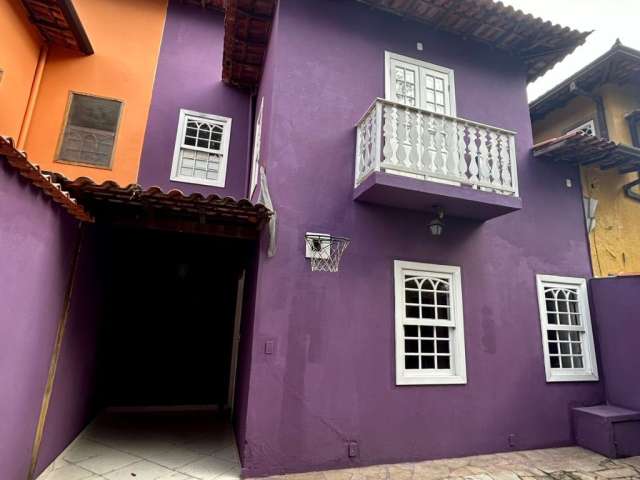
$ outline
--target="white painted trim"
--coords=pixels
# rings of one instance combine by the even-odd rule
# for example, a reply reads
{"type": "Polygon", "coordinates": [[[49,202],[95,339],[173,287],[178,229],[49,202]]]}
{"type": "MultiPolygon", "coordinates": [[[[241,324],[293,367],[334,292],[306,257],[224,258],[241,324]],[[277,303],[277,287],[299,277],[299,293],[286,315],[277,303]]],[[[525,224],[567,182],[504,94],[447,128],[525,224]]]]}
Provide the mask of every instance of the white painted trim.
{"type": "Polygon", "coordinates": [[[591,381],[598,381],[599,377],[590,312],[587,285],[585,278],[537,274],[536,279],[540,325],[545,367],[546,382],[591,381]],[[553,330],[584,331],[583,359],[584,369],[551,369],[547,335],[546,302],[544,294],[544,286],[573,287],[578,289],[578,302],[584,325],[583,327],[570,326],[561,326],[553,330]]]}
{"type": "Polygon", "coordinates": [[[179,121],[174,149],[170,180],[178,182],[203,185],[219,187],[224,187],[226,182],[226,175],[232,123],[232,118],[210,114],[203,113],[184,109],[180,109],[179,114],[179,121]],[[224,124],[221,148],[219,153],[208,149],[190,146],[183,146],[184,133],[184,128],[187,117],[195,117],[207,120],[213,120],[224,124]],[[218,177],[216,180],[210,180],[181,176],[178,171],[179,163],[179,156],[182,148],[185,148],[196,151],[203,151],[221,155],[218,177]]]}
{"type": "Polygon", "coordinates": [[[260,104],[256,120],[254,135],[253,150],[250,177],[250,186],[248,194],[248,198],[251,199],[258,183],[259,164],[260,160],[262,131],[262,126],[264,103],[264,97],[261,97],[260,104]]]}
{"type": "Polygon", "coordinates": [[[396,375],[396,385],[434,385],[467,384],[463,304],[461,282],[461,268],[457,266],[449,266],[394,260],[395,315],[396,375]],[[403,323],[404,315],[405,281],[404,277],[406,272],[420,275],[429,274],[448,277],[450,281],[451,315],[451,321],[429,322],[429,325],[439,325],[453,327],[452,343],[454,347],[451,352],[452,374],[416,373],[406,373],[404,367],[404,336],[403,323]]]}
{"type": "Polygon", "coordinates": [[[242,311],[244,296],[244,288],[246,271],[243,270],[237,284],[235,315],[232,342],[232,349],[230,367],[228,398],[227,405],[233,413],[234,406],[235,392],[235,388],[237,377],[237,372],[240,338],[240,331],[242,315],[242,311]]]}
{"type": "MultiPolygon", "coordinates": [[[[457,113],[455,86],[455,73],[453,69],[446,67],[434,64],[410,57],[394,53],[389,51],[385,51],[385,99],[390,101],[394,100],[391,89],[392,82],[391,73],[391,61],[394,60],[405,63],[412,64],[420,68],[431,70],[447,75],[449,80],[449,104],[450,112],[446,115],[456,117],[457,113]]],[[[421,92],[420,86],[416,84],[416,88],[421,92]]],[[[422,109],[422,105],[415,106],[422,109]]]]}

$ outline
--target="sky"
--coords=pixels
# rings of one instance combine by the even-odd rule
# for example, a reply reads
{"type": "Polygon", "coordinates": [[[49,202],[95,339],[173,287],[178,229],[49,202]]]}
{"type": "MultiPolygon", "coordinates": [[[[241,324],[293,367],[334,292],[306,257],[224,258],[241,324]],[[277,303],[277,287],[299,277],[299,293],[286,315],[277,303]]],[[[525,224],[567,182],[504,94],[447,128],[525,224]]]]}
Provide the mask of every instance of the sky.
{"type": "Polygon", "coordinates": [[[503,3],[551,22],[583,31],[593,31],[585,43],[544,75],[528,86],[528,99],[532,101],[607,51],[618,37],[624,45],[640,50],[640,0],[502,0],[503,3]]]}

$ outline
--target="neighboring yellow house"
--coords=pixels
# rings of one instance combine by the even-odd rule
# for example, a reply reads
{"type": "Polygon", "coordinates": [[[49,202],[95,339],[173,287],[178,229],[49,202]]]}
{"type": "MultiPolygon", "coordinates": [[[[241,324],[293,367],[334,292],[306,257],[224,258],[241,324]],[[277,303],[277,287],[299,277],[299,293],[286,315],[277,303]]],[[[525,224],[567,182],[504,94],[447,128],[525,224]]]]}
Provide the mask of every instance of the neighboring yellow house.
{"type": "Polygon", "coordinates": [[[640,51],[629,48],[617,41],[609,51],[563,82],[531,103],[530,108],[534,140],[534,157],[580,165],[586,224],[588,229],[594,275],[603,276],[640,273],[640,147],[640,102],[640,51]]]}

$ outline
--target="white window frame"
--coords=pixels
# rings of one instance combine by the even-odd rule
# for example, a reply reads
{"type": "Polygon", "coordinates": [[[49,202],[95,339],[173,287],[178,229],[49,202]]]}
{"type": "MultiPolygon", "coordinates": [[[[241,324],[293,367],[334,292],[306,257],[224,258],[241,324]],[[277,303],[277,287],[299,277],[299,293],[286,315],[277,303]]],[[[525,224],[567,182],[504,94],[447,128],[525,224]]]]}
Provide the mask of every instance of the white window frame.
{"type": "Polygon", "coordinates": [[[262,126],[264,103],[264,96],[261,99],[255,126],[252,160],[250,178],[249,199],[251,199],[258,184],[258,178],[261,146],[262,126]]]}
{"type": "Polygon", "coordinates": [[[545,367],[546,379],[549,382],[599,381],[599,379],[589,304],[587,285],[584,278],[537,274],[536,279],[540,321],[545,367]],[[575,369],[551,368],[547,334],[548,330],[557,330],[582,331],[583,369],[575,369]],[[582,327],[566,325],[549,326],[547,319],[547,309],[544,288],[546,286],[564,288],[568,287],[577,289],[578,297],[578,306],[583,323],[582,327]]]}
{"type": "Polygon", "coordinates": [[[457,266],[450,266],[394,260],[395,302],[395,329],[396,351],[396,385],[434,385],[467,384],[464,327],[464,317],[461,284],[461,268],[457,266]],[[451,373],[439,373],[435,372],[405,369],[404,325],[405,325],[405,278],[407,274],[448,279],[450,283],[450,320],[426,320],[411,319],[406,321],[409,324],[418,324],[443,326],[453,329],[450,337],[451,373]]]}
{"type": "Polygon", "coordinates": [[[232,119],[229,117],[203,113],[185,109],[180,109],[179,116],[179,120],[173,157],[170,180],[178,182],[220,187],[224,187],[226,182],[226,176],[230,138],[232,123],[232,119]],[[184,145],[184,129],[188,118],[193,118],[205,120],[212,120],[218,123],[224,123],[221,146],[219,151],[190,145],[184,145]],[[203,151],[208,153],[221,155],[218,174],[218,178],[214,180],[184,176],[179,174],[180,158],[180,153],[182,149],[186,149],[194,151],[203,151]]]}
{"type": "MultiPolygon", "coordinates": [[[[422,69],[429,70],[448,76],[449,92],[449,106],[450,112],[445,114],[454,117],[457,115],[455,88],[455,73],[453,69],[446,67],[434,64],[388,51],[385,51],[385,98],[393,102],[395,97],[392,88],[394,84],[394,79],[392,73],[392,63],[395,62],[407,64],[416,67],[419,72],[422,69]]],[[[414,107],[425,110],[420,100],[422,93],[421,85],[422,75],[418,74],[417,94],[418,104],[414,107]]]]}

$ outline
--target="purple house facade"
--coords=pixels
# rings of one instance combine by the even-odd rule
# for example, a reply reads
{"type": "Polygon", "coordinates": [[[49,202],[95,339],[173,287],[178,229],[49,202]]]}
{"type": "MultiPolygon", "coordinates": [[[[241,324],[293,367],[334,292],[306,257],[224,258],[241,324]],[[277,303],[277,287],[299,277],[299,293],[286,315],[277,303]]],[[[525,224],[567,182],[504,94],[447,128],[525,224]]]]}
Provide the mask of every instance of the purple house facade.
{"type": "MultiPolygon", "coordinates": [[[[532,140],[526,93],[527,74],[522,62],[484,46],[351,2],[331,2],[330,10],[320,2],[282,0],[276,17],[257,102],[264,98],[262,160],[278,219],[277,254],[272,258],[261,252],[257,286],[246,435],[243,447],[244,467],[249,474],[330,468],[572,444],[570,407],[597,404],[604,400],[603,385],[598,381],[547,383],[535,277],[540,274],[587,278],[591,275],[579,190],[565,187],[565,178],[577,182],[579,172],[534,162],[530,155],[532,140]],[[356,125],[376,98],[385,97],[385,51],[454,70],[456,116],[515,132],[520,209],[487,221],[446,217],[443,236],[431,236],[427,225],[431,214],[422,210],[419,196],[414,209],[396,208],[354,200],[356,125]],[[394,261],[460,267],[467,381],[453,385],[397,385],[397,346],[394,261]],[[303,249],[305,232],[322,232],[351,238],[337,274],[311,272],[303,249]],[[349,458],[348,445],[357,444],[358,456],[349,458]],[[264,347],[274,344],[273,354],[264,347]]],[[[415,186],[412,178],[397,176],[398,184],[386,191],[391,206],[415,186]]],[[[485,192],[489,203],[498,195],[485,192]]]]}
{"type": "Polygon", "coordinates": [[[0,445],[15,437],[10,452],[0,454],[0,477],[15,480],[45,469],[101,409],[108,407],[202,405],[230,409],[244,477],[434,459],[504,451],[582,445],[615,457],[631,450],[615,450],[616,425],[624,418],[624,446],[640,440],[640,395],[637,385],[626,382],[640,356],[624,336],[637,330],[637,278],[592,279],[578,168],[534,159],[526,86],[584,40],[585,34],[554,26],[495,2],[465,17],[473,0],[459,0],[456,8],[411,10],[410,3],[379,0],[229,0],[224,13],[177,0],[169,2],[137,184],[130,187],[50,176],[97,220],[81,234],[63,211],[52,214],[45,201],[4,165],[0,171],[1,194],[11,198],[0,206],[0,221],[13,226],[0,243],[16,253],[0,290],[4,315],[24,318],[23,329],[2,321],[0,377],[20,387],[0,403],[1,413],[30,423],[24,432],[13,419],[0,430],[0,445]],[[331,271],[318,271],[333,243],[346,238],[350,243],[331,271]],[[60,286],[29,303],[16,293],[37,281],[60,286]],[[39,404],[45,384],[53,387],[47,414],[39,404]],[[64,340],[52,313],[67,311],[64,340]],[[18,362],[34,372],[28,379],[11,369],[18,362]],[[15,219],[17,210],[38,220],[38,226],[15,219]],[[29,338],[24,352],[11,347],[14,339],[29,338]],[[59,365],[57,374],[47,370],[50,357],[59,365]],[[548,29],[546,42],[535,41],[543,27],[548,29]],[[75,256],[63,246],[78,241],[75,256]],[[19,285],[11,280],[26,265],[19,285]]]}

